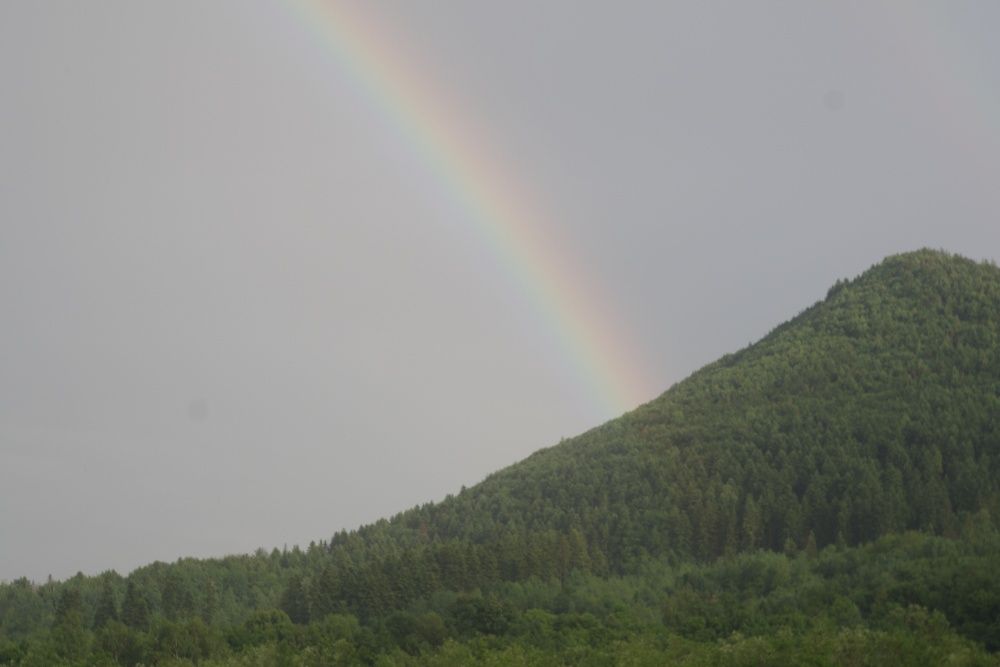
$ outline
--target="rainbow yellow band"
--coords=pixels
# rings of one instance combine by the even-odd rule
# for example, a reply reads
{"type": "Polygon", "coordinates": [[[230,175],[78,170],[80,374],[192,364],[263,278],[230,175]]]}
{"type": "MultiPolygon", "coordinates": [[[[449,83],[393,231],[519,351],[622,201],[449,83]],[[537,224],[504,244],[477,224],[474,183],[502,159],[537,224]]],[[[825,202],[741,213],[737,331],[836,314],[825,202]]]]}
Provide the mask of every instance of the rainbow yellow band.
{"type": "Polygon", "coordinates": [[[607,416],[619,414],[650,398],[654,386],[646,380],[635,358],[636,350],[623,333],[622,328],[607,303],[599,303],[584,271],[574,266],[558,245],[544,236],[537,205],[489,155],[482,141],[467,131],[453,105],[443,104],[434,87],[422,78],[377,30],[376,21],[362,14],[368,3],[340,3],[329,0],[287,0],[297,15],[318,37],[340,67],[344,68],[407,139],[468,214],[468,219],[530,300],[547,328],[556,336],[569,364],[575,369],[607,416]]]}

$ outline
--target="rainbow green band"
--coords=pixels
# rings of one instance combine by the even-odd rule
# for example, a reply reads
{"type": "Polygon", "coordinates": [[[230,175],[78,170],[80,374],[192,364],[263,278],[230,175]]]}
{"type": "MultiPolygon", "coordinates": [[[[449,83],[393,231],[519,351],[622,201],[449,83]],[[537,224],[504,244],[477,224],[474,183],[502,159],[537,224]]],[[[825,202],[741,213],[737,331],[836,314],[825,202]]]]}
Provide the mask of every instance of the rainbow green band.
{"type": "Polygon", "coordinates": [[[546,328],[555,336],[569,364],[583,381],[605,416],[616,415],[651,397],[651,383],[647,382],[634,358],[636,347],[628,342],[607,302],[594,296],[598,293],[557,244],[544,237],[538,206],[490,156],[479,137],[466,130],[453,105],[443,104],[441,95],[409,65],[410,60],[395,53],[389,40],[378,32],[373,21],[362,15],[367,3],[345,4],[324,0],[288,0],[288,4],[318,37],[336,63],[360,85],[372,101],[410,143],[466,213],[469,221],[531,302],[546,328]]]}

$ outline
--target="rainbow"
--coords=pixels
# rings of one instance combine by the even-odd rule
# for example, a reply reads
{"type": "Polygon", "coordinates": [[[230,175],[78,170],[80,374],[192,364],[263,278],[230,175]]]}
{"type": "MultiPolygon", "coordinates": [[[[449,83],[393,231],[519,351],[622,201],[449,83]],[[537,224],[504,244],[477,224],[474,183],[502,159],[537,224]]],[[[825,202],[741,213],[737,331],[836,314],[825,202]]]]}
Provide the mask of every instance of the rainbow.
{"type": "Polygon", "coordinates": [[[600,292],[587,280],[587,274],[559,250],[560,245],[545,235],[539,206],[494,158],[480,136],[471,130],[444,94],[412,67],[412,57],[403,57],[373,19],[363,14],[369,3],[341,3],[328,0],[286,0],[296,15],[312,30],[338,66],[344,69],[421,157],[466,213],[469,221],[528,299],[565,354],[566,361],[587,385],[604,416],[617,415],[652,397],[656,385],[648,381],[635,357],[637,349],[623,333],[620,320],[613,315],[607,302],[594,296],[600,292]]]}

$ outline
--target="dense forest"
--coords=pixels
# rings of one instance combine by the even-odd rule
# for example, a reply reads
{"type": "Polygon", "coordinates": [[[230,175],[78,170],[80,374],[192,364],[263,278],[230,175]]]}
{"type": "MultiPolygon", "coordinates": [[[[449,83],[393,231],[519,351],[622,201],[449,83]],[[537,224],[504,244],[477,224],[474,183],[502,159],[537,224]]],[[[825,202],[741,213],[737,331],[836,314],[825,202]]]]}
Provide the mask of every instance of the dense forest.
{"type": "Polygon", "coordinates": [[[218,559],[153,563],[124,577],[114,572],[40,584],[22,579],[0,586],[0,665],[204,665],[723,664],[1000,664],[1000,376],[1000,268],[927,249],[889,258],[857,278],[835,284],[824,299],[749,347],[705,367],[649,403],[610,422],[538,453],[453,496],[305,547],[218,559]]]}

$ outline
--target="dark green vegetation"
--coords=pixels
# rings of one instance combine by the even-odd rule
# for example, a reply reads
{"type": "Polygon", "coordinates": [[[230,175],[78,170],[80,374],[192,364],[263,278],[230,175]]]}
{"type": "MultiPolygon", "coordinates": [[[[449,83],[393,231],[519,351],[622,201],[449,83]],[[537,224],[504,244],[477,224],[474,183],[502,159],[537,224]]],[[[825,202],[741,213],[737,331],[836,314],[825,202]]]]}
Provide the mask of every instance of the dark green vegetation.
{"type": "Polygon", "coordinates": [[[835,285],[825,299],[754,345],[711,364],[636,411],[511,466],[453,497],[299,550],[146,566],[123,578],[113,573],[38,586],[22,580],[0,587],[0,665],[204,664],[210,665],[443,664],[650,665],[831,664],[1000,664],[1000,269],[936,252],[923,251],[890,258],[855,280],[835,285]]]}

